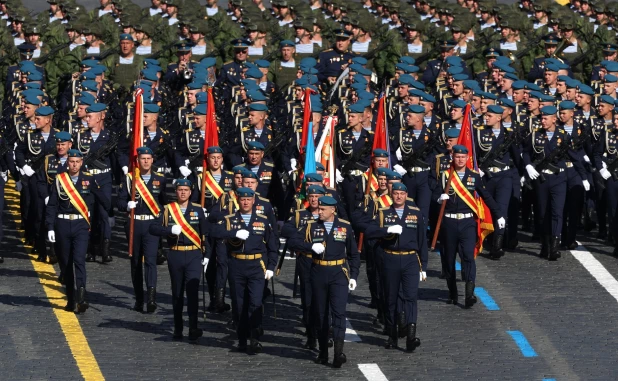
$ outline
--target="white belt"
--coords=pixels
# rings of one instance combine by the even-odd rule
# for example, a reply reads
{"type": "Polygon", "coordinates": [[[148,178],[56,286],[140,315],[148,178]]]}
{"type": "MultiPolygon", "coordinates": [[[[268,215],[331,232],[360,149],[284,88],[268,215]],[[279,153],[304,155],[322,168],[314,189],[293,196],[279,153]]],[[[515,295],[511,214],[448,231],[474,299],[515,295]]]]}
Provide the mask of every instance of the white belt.
{"type": "Polygon", "coordinates": [[[102,170],[96,169],[89,170],[90,173],[94,175],[98,174],[102,174],[110,172],[110,169],[108,168],[102,170]]]}
{"type": "Polygon", "coordinates": [[[359,176],[363,174],[364,172],[360,170],[351,170],[347,173],[352,176],[359,176]]]}
{"type": "Polygon", "coordinates": [[[568,168],[572,168],[574,166],[572,162],[565,162],[566,167],[568,168]]]}
{"type": "Polygon", "coordinates": [[[412,172],[421,172],[428,171],[431,169],[428,167],[411,167],[410,170],[412,172]]]}
{"type": "Polygon", "coordinates": [[[473,213],[456,213],[452,214],[446,213],[445,216],[449,218],[461,220],[462,219],[469,218],[473,217],[473,213]]]}
{"type": "Polygon", "coordinates": [[[137,220],[154,220],[155,218],[154,216],[150,215],[134,215],[134,219],[137,220]]]}
{"type": "Polygon", "coordinates": [[[195,169],[196,172],[203,172],[203,167],[201,166],[197,167],[195,169]]]}
{"type": "Polygon", "coordinates": [[[82,215],[78,214],[58,214],[57,217],[61,219],[74,220],[82,219],[84,218],[82,215]]]}
{"type": "Polygon", "coordinates": [[[490,167],[489,166],[488,171],[494,173],[508,170],[511,168],[508,166],[506,166],[502,168],[498,167],[490,167]]]}
{"type": "MultiPolygon", "coordinates": [[[[553,171],[548,169],[543,170],[541,172],[545,174],[555,174],[557,173],[553,171]]],[[[564,169],[562,168],[560,168],[558,172],[558,173],[563,172],[564,172],[564,169]]]]}
{"type": "Polygon", "coordinates": [[[158,167],[155,172],[167,174],[171,173],[171,168],[167,167],[158,167]]]}

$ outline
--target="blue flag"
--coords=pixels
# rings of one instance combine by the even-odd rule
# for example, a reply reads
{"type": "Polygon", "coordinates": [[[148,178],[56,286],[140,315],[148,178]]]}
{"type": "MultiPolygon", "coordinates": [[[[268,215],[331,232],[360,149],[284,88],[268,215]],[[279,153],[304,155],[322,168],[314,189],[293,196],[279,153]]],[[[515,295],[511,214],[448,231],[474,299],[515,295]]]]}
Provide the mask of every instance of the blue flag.
{"type": "Polygon", "coordinates": [[[315,147],[313,134],[312,127],[312,122],[309,122],[307,138],[307,144],[305,158],[304,169],[304,173],[316,173],[315,151],[315,147]]]}

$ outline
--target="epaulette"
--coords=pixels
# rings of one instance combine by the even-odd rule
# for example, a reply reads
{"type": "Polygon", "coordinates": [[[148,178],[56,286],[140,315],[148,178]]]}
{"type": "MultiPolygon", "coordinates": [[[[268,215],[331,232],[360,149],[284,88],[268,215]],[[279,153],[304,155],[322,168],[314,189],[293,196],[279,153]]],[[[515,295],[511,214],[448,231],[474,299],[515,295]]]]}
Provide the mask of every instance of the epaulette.
{"type": "Polygon", "coordinates": [[[274,163],[273,163],[266,161],[264,163],[265,166],[274,167],[274,163]]]}
{"type": "Polygon", "coordinates": [[[93,176],[90,172],[86,171],[85,171],[81,173],[85,174],[83,175],[89,176],[93,176]]]}
{"type": "Polygon", "coordinates": [[[230,171],[224,171],[225,173],[230,175],[234,175],[234,173],[230,171]]]}
{"type": "Polygon", "coordinates": [[[415,210],[420,211],[420,209],[418,207],[414,206],[408,205],[408,208],[412,210],[415,210]]]}
{"type": "Polygon", "coordinates": [[[234,62],[232,59],[231,61],[226,62],[222,65],[226,65],[234,62]]]}
{"type": "Polygon", "coordinates": [[[405,200],[410,201],[414,202],[414,199],[410,197],[405,198],[407,199],[405,200]]]}
{"type": "Polygon", "coordinates": [[[262,218],[267,219],[267,217],[265,215],[261,214],[256,214],[258,218],[262,218]]]}
{"type": "Polygon", "coordinates": [[[342,133],[346,131],[348,129],[344,128],[342,130],[341,128],[338,132],[338,133],[342,133]]]}
{"type": "Polygon", "coordinates": [[[509,131],[510,132],[514,130],[511,128],[506,128],[505,126],[506,131],[509,131]]]}
{"type": "Polygon", "coordinates": [[[475,124],[474,127],[476,129],[482,129],[480,130],[484,129],[484,125],[482,124],[475,124]]]}
{"type": "Polygon", "coordinates": [[[162,133],[164,134],[168,134],[170,133],[166,130],[161,128],[162,133]]]}
{"type": "Polygon", "coordinates": [[[374,131],[366,131],[370,134],[374,134],[374,131]]]}
{"type": "Polygon", "coordinates": [[[158,172],[154,172],[155,175],[159,176],[164,177],[164,174],[158,172]]]}
{"type": "Polygon", "coordinates": [[[478,174],[480,173],[472,169],[469,169],[472,173],[478,174]]]}
{"type": "Polygon", "coordinates": [[[565,133],[567,132],[563,129],[561,128],[557,129],[560,131],[558,132],[565,133]]]}
{"type": "Polygon", "coordinates": [[[201,208],[203,207],[199,204],[197,203],[196,203],[191,203],[191,205],[201,208]]]}
{"type": "Polygon", "coordinates": [[[244,132],[248,131],[250,128],[251,127],[243,127],[242,130],[244,132]]]}
{"type": "Polygon", "coordinates": [[[235,216],[235,214],[229,214],[231,215],[227,215],[223,218],[230,218],[235,216]]]}
{"type": "Polygon", "coordinates": [[[344,219],[339,219],[339,221],[350,225],[352,224],[348,221],[344,219]]]}
{"type": "Polygon", "coordinates": [[[391,208],[389,207],[382,207],[384,208],[380,208],[377,210],[386,211],[384,210],[388,210],[391,208]]]}
{"type": "Polygon", "coordinates": [[[269,203],[270,203],[270,200],[264,197],[260,196],[258,196],[259,199],[263,201],[265,201],[269,203]]]}
{"type": "Polygon", "coordinates": [[[322,53],[326,53],[327,52],[333,51],[332,47],[331,49],[324,50],[322,53]]]}
{"type": "Polygon", "coordinates": [[[434,157],[438,158],[436,157],[440,157],[444,156],[444,153],[439,153],[441,154],[438,154],[434,157]]]}
{"type": "Polygon", "coordinates": [[[57,128],[52,129],[56,132],[60,132],[61,131],[57,128]]]}

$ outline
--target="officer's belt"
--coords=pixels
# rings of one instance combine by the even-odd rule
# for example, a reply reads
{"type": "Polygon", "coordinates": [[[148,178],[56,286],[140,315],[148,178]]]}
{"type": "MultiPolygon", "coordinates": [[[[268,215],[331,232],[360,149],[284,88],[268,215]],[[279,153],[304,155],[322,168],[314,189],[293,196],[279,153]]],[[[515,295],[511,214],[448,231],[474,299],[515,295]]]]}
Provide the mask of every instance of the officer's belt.
{"type": "Polygon", "coordinates": [[[231,253],[231,256],[236,259],[245,260],[251,260],[260,259],[262,258],[262,254],[241,254],[231,253]]]}
{"type": "Polygon", "coordinates": [[[459,220],[472,217],[475,215],[472,213],[454,213],[452,214],[449,213],[445,214],[445,218],[446,217],[459,220]]]}
{"type": "Polygon", "coordinates": [[[173,246],[169,249],[175,251],[185,251],[200,250],[200,248],[195,245],[191,245],[185,246],[179,245],[177,246],[173,246]]]}
{"type": "Polygon", "coordinates": [[[406,251],[399,251],[389,250],[385,249],[384,251],[388,254],[399,255],[407,255],[416,254],[416,250],[406,251]]]}
{"type": "Polygon", "coordinates": [[[134,218],[136,220],[153,220],[157,217],[150,215],[134,215],[133,219],[134,218]]]}
{"type": "Polygon", "coordinates": [[[73,220],[84,219],[84,218],[82,215],[78,214],[58,214],[57,217],[61,219],[73,220]]]}
{"type": "Polygon", "coordinates": [[[549,169],[545,169],[541,171],[544,174],[555,174],[559,173],[564,172],[564,169],[560,167],[558,172],[553,171],[549,169]]]}
{"type": "Polygon", "coordinates": [[[103,170],[97,169],[93,169],[89,170],[90,173],[94,175],[107,173],[111,171],[109,168],[105,168],[107,169],[101,169],[103,170]]]}
{"type": "Polygon", "coordinates": [[[488,172],[496,173],[499,172],[508,170],[511,168],[508,166],[506,166],[502,168],[500,167],[490,167],[488,168],[488,172]]]}
{"type": "Polygon", "coordinates": [[[322,266],[336,266],[344,264],[346,261],[346,259],[332,260],[325,260],[313,259],[313,263],[322,266]]]}
{"type": "Polygon", "coordinates": [[[297,252],[296,254],[304,256],[310,258],[312,257],[312,253],[308,252],[297,252]]]}
{"type": "Polygon", "coordinates": [[[365,171],[359,170],[350,170],[348,173],[348,175],[353,176],[361,176],[364,172],[365,171]]]}
{"type": "Polygon", "coordinates": [[[568,168],[572,168],[574,166],[572,162],[568,161],[566,162],[565,163],[566,167],[568,168]]]}
{"type": "Polygon", "coordinates": [[[412,167],[408,170],[411,172],[415,172],[416,173],[421,172],[428,171],[431,169],[428,167],[412,167]]]}

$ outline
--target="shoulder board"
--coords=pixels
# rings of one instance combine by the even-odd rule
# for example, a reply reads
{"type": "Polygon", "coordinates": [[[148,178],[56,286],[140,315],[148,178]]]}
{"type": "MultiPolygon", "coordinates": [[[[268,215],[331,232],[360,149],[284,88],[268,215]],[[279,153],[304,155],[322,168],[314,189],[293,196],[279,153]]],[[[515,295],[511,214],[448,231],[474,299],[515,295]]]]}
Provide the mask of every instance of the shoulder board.
{"type": "Polygon", "coordinates": [[[340,217],[339,221],[344,223],[349,224],[351,225],[352,224],[348,221],[344,219],[341,219],[340,217]]]}
{"type": "Polygon", "coordinates": [[[265,166],[274,167],[274,163],[272,163],[270,162],[266,161],[264,162],[265,166]]]}
{"type": "Polygon", "coordinates": [[[480,173],[474,170],[470,169],[469,169],[470,171],[471,172],[475,174],[476,174],[480,173]]]}
{"type": "Polygon", "coordinates": [[[374,134],[374,131],[368,131],[367,130],[368,134],[372,135],[370,134],[374,134]]]}
{"type": "Polygon", "coordinates": [[[233,175],[235,174],[231,171],[223,171],[227,174],[229,175],[233,175]]]}
{"type": "Polygon", "coordinates": [[[507,132],[508,131],[510,132],[514,129],[510,128],[505,128],[507,132]]]}
{"type": "Polygon", "coordinates": [[[52,129],[56,132],[60,132],[61,131],[57,128],[52,129]]]}
{"type": "Polygon", "coordinates": [[[269,203],[270,203],[270,200],[264,197],[260,196],[258,196],[259,199],[263,201],[265,201],[269,203]]]}
{"type": "Polygon", "coordinates": [[[55,155],[56,154],[50,154],[46,155],[46,157],[51,157],[55,155]]]}
{"type": "Polygon", "coordinates": [[[414,202],[414,199],[410,197],[405,198],[407,199],[405,200],[410,201],[414,202]]]}
{"type": "Polygon", "coordinates": [[[563,133],[567,133],[566,132],[565,130],[560,128],[559,131],[559,132],[563,133]]]}
{"type": "Polygon", "coordinates": [[[196,203],[191,203],[191,205],[201,208],[202,208],[200,204],[196,203]]]}
{"type": "Polygon", "coordinates": [[[228,61],[223,64],[223,65],[227,65],[234,62],[233,60],[229,61],[228,61]]]}
{"type": "Polygon", "coordinates": [[[166,130],[165,129],[161,129],[162,133],[164,134],[168,134],[170,133],[166,130]]]}
{"type": "Polygon", "coordinates": [[[484,125],[475,124],[474,127],[476,129],[480,129],[480,130],[484,129],[484,125]]]}
{"type": "Polygon", "coordinates": [[[444,155],[445,154],[442,153],[438,154],[435,156],[436,158],[439,157],[443,157],[444,155]]]}
{"type": "Polygon", "coordinates": [[[337,132],[340,133],[344,133],[346,130],[346,128],[342,128],[344,129],[341,129],[337,132]]]}
{"type": "Polygon", "coordinates": [[[322,53],[333,51],[332,47],[331,49],[324,50],[322,53]]]}
{"type": "Polygon", "coordinates": [[[258,219],[259,218],[268,219],[265,215],[261,214],[257,214],[258,219]]]}
{"type": "Polygon", "coordinates": [[[420,211],[420,209],[418,207],[410,205],[408,205],[408,208],[412,210],[420,211]]]}
{"type": "Polygon", "coordinates": [[[231,215],[227,215],[223,218],[227,218],[226,219],[236,216],[233,214],[229,214],[231,215]]]}
{"type": "Polygon", "coordinates": [[[386,211],[384,210],[388,210],[391,208],[389,207],[382,207],[384,208],[379,208],[379,210],[386,211]]]}
{"type": "Polygon", "coordinates": [[[243,127],[242,129],[243,133],[245,131],[247,131],[251,128],[249,127],[243,127]]]}
{"type": "Polygon", "coordinates": [[[84,171],[86,172],[82,172],[83,175],[91,177],[93,176],[90,172],[84,171]]]}
{"type": "Polygon", "coordinates": [[[164,177],[164,174],[158,172],[154,172],[155,175],[162,177],[164,177]]]}

